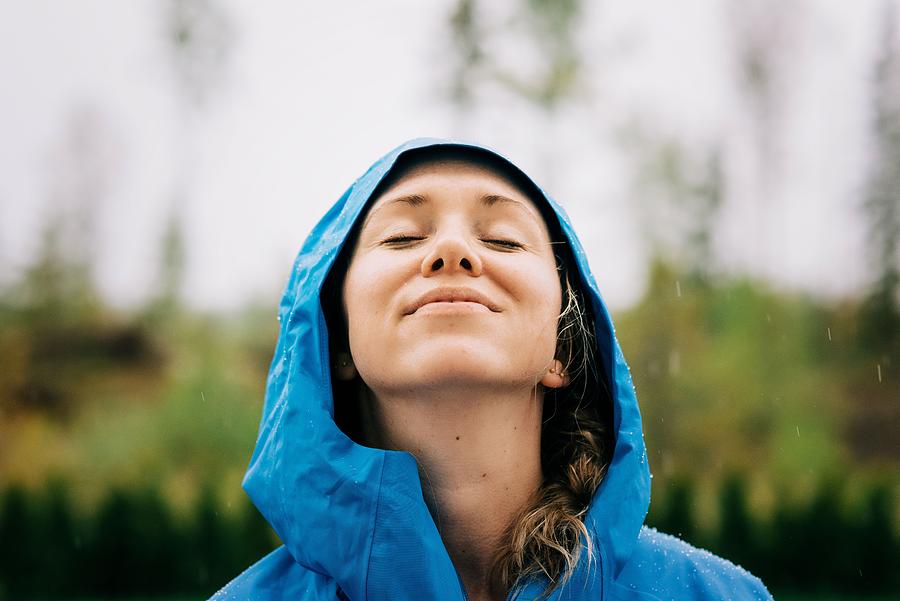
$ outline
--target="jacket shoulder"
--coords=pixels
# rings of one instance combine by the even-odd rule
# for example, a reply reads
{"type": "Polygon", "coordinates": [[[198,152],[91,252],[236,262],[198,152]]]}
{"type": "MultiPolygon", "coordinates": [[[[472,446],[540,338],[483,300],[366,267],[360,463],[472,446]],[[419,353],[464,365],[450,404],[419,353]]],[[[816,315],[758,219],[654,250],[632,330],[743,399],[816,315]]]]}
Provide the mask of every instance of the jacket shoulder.
{"type": "Polygon", "coordinates": [[[633,553],[613,587],[612,599],[668,600],[673,599],[755,601],[770,601],[772,597],[761,580],[743,568],[709,552],[695,547],[677,538],[645,526],[641,531],[633,553]]]}
{"type": "Polygon", "coordinates": [[[339,598],[336,583],[331,578],[308,569],[296,562],[283,545],[247,569],[210,598],[210,601],[333,601],[339,598]]]}

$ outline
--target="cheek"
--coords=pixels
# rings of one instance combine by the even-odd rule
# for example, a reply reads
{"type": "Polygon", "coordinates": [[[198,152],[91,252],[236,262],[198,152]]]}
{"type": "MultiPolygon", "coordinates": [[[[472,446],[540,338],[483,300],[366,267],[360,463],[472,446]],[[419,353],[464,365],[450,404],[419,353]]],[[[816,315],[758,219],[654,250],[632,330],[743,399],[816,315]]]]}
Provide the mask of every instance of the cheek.
{"type": "Polygon", "coordinates": [[[371,270],[366,269],[366,264],[354,262],[348,271],[343,288],[344,308],[349,337],[353,339],[365,322],[364,318],[369,312],[368,302],[373,294],[372,285],[371,270]]]}
{"type": "Polygon", "coordinates": [[[513,272],[507,272],[510,277],[507,290],[516,298],[521,311],[515,318],[514,327],[510,328],[503,342],[503,347],[515,349],[510,358],[532,376],[542,377],[548,364],[557,356],[558,322],[561,309],[561,288],[554,261],[550,266],[544,261],[536,260],[513,272]]]}
{"type": "Polygon", "coordinates": [[[527,301],[527,306],[533,306],[536,310],[553,317],[557,317],[561,308],[561,288],[555,263],[549,263],[545,260],[536,258],[533,262],[523,263],[508,270],[510,285],[517,297],[527,301]]]}
{"type": "Polygon", "coordinates": [[[528,322],[522,332],[555,344],[558,318],[561,310],[562,294],[555,263],[537,258],[533,261],[503,268],[505,286],[516,299],[525,312],[522,317],[528,322]]]}
{"type": "Polygon", "coordinates": [[[356,258],[349,267],[343,286],[343,308],[350,338],[363,339],[368,336],[378,334],[374,330],[383,320],[385,313],[391,309],[389,302],[399,286],[397,270],[374,257],[356,258]]]}
{"type": "Polygon", "coordinates": [[[385,272],[378,264],[369,257],[354,258],[351,263],[346,276],[343,289],[345,304],[349,309],[365,303],[367,297],[376,292],[377,278],[385,272]]]}

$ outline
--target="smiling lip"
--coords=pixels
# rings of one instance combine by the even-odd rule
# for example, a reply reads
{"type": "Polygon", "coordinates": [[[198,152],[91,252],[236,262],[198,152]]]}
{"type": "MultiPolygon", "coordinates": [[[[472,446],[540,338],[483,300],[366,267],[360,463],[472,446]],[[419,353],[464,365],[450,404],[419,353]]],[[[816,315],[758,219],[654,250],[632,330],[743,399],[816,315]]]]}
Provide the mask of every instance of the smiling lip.
{"type": "Polygon", "coordinates": [[[455,301],[453,302],[440,301],[425,304],[415,312],[416,315],[439,314],[446,314],[461,315],[477,313],[492,313],[487,307],[479,303],[467,301],[455,301]]]}
{"type": "MultiPolygon", "coordinates": [[[[449,309],[446,304],[457,303],[470,306],[474,303],[481,305],[493,312],[500,312],[500,308],[485,295],[471,288],[463,287],[440,287],[429,291],[417,299],[406,308],[403,315],[410,315],[415,313],[422,307],[429,304],[437,303],[449,309]]],[[[460,310],[464,309],[461,305],[460,310]]]]}

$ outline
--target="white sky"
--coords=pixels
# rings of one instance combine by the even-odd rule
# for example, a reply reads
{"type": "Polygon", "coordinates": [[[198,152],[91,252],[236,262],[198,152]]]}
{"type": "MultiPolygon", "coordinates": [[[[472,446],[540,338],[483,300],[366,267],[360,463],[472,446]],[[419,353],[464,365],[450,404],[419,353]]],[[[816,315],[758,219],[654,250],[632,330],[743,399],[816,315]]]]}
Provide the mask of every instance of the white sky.
{"type": "MultiPolygon", "coordinates": [[[[832,296],[855,293],[867,278],[863,230],[857,208],[865,181],[872,61],[880,35],[880,3],[796,2],[787,12],[785,28],[771,41],[782,57],[773,90],[778,116],[769,164],[758,160],[751,108],[734,75],[735,14],[724,1],[589,3],[580,34],[589,98],[563,108],[550,119],[493,88],[482,91],[482,106],[461,126],[440,89],[450,72],[446,20],[452,1],[341,3],[225,1],[237,34],[232,59],[218,94],[187,126],[180,120],[162,27],[162,1],[0,2],[0,283],[15,277],[33,259],[42,222],[48,213],[60,210],[58,196],[72,182],[60,173],[60,156],[73,114],[89,114],[108,179],[96,206],[95,262],[98,287],[114,304],[128,306],[145,300],[155,282],[160,231],[173,202],[178,171],[188,171],[187,198],[181,203],[188,243],[186,298],[194,307],[230,309],[253,297],[275,304],[304,235],[345,188],[379,156],[408,137],[463,135],[493,146],[511,156],[568,209],[580,234],[605,297],[613,307],[623,307],[641,295],[648,255],[633,189],[634,158],[619,142],[624,125],[635,122],[648,134],[679,139],[694,153],[720,142],[727,155],[728,194],[716,233],[717,260],[722,269],[764,276],[782,286],[832,296]],[[766,186],[758,177],[764,167],[774,174],[766,186]]],[[[497,55],[526,63],[536,50],[513,40],[489,45],[497,55]]],[[[493,9],[501,16],[510,2],[493,9]]]]}

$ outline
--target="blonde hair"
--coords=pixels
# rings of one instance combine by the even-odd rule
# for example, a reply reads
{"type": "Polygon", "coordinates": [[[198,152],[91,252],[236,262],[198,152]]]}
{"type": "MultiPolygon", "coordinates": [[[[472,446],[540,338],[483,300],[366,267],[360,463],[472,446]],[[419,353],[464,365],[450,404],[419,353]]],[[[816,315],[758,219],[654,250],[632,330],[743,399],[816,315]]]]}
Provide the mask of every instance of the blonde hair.
{"type": "Polygon", "coordinates": [[[602,410],[610,407],[607,389],[597,370],[593,351],[595,347],[593,324],[581,293],[571,282],[565,262],[557,258],[566,302],[558,320],[557,354],[570,378],[569,386],[559,391],[549,389],[545,395],[541,453],[544,472],[544,481],[531,506],[523,510],[508,530],[505,543],[499,551],[492,570],[493,585],[506,591],[523,586],[530,580],[542,576],[550,582],[542,594],[547,595],[566,582],[580,559],[583,546],[587,550],[589,564],[593,562],[593,542],[584,520],[594,494],[606,472],[610,447],[609,420],[602,410]]]}

